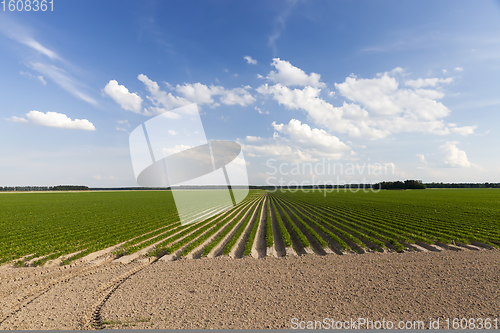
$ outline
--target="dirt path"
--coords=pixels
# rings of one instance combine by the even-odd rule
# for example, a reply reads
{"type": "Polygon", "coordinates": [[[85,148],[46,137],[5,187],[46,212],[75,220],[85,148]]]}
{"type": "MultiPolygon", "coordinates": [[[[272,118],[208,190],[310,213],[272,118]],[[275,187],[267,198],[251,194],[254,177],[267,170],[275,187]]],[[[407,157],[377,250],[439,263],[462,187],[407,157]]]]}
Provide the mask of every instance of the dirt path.
{"type": "MultiPolygon", "coordinates": [[[[347,255],[303,256],[231,259],[226,256],[211,259],[181,260],[170,262],[158,261],[153,263],[135,262],[127,264],[105,263],[53,286],[0,323],[0,329],[72,329],[93,328],[88,324],[101,323],[108,328],[291,328],[291,319],[306,320],[320,320],[327,318],[346,320],[367,317],[373,320],[422,320],[428,323],[429,318],[500,318],[500,250],[388,253],[369,253],[361,255],[347,255]]],[[[21,268],[23,274],[17,277],[27,279],[51,274],[50,268],[21,268]]]]}

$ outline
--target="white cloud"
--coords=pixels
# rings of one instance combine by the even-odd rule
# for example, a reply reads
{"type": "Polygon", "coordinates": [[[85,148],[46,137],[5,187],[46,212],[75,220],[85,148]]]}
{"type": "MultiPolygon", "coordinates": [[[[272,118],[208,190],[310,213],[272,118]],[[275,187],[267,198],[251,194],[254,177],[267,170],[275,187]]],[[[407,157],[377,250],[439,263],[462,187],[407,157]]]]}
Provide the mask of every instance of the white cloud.
{"type": "Polygon", "coordinates": [[[128,128],[132,127],[128,121],[129,120],[117,120],[117,123],[123,126],[118,126],[117,125],[116,130],[126,132],[128,133],[128,128]]]}
{"type": "Polygon", "coordinates": [[[230,90],[225,90],[223,95],[220,99],[220,102],[227,105],[235,105],[237,104],[243,106],[247,106],[254,103],[257,100],[244,88],[235,88],[230,90]]]}
{"type": "Polygon", "coordinates": [[[42,75],[34,75],[28,72],[26,72],[20,71],[21,76],[22,75],[29,76],[27,77],[38,79],[42,84],[46,85],[47,83],[42,75]]]}
{"type": "Polygon", "coordinates": [[[268,40],[268,44],[272,49],[274,57],[277,53],[277,49],[276,42],[280,38],[281,34],[285,29],[286,21],[297,2],[296,0],[290,0],[285,3],[286,5],[285,9],[275,18],[274,24],[274,28],[273,33],[269,36],[268,40]]]}
{"type": "Polygon", "coordinates": [[[478,127],[475,125],[473,126],[454,127],[450,128],[451,132],[462,135],[469,135],[474,133],[474,130],[478,127]]]}
{"type": "Polygon", "coordinates": [[[19,40],[18,41],[23,44],[43,54],[52,59],[60,59],[60,57],[53,51],[45,47],[38,42],[32,38],[28,37],[26,37],[19,40]]]}
{"type": "Polygon", "coordinates": [[[340,141],[337,137],[332,135],[322,129],[312,128],[306,124],[302,124],[299,120],[291,119],[287,125],[283,124],[277,124],[274,121],[272,124],[275,130],[283,134],[287,134],[290,138],[290,140],[305,149],[309,149],[311,147],[316,150],[328,154],[336,154],[350,149],[347,145],[340,141]]]}
{"type": "Polygon", "coordinates": [[[417,89],[416,88],[415,93],[422,97],[429,99],[439,99],[443,98],[445,94],[443,92],[435,90],[427,89],[417,89]]]}
{"type": "Polygon", "coordinates": [[[168,133],[171,135],[176,135],[179,133],[173,130],[168,130],[168,133]]]}
{"type": "Polygon", "coordinates": [[[447,142],[439,148],[444,155],[442,161],[446,166],[455,167],[470,167],[471,165],[467,158],[465,151],[459,149],[456,145],[459,142],[447,142]]]}
{"type": "Polygon", "coordinates": [[[16,41],[21,44],[25,45],[41,54],[46,56],[53,60],[62,60],[56,52],[46,47],[41,44],[31,36],[31,34],[25,27],[21,26],[12,20],[2,17],[2,20],[0,20],[0,31],[4,33],[7,37],[16,41]]]}
{"type": "Polygon", "coordinates": [[[251,58],[253,57],[248,56],[245,56],[244,58],[247,62],[248,64],[257,65],[258,61],[257,63],[257,60],[251,58]]]}
{"type": "Polygon", "coordinates": [[[369,127],[363,119],[358,119],[357,124],[351,119],[343,118],[344,108],[348,111],[349,117],[357,117],[366,118],[366,111],[361,109],[359,106],[346,104],[342,107],[336,107],[319,98],[320,89],[311,87],[307,87],[303,89],[296,89],[292,90],[280,84],[269,87],[266,83],[257,89],[257,92],[266,95],[270,95],[281,104],[290,109],[300,109],[305,110],[310,118],[318,125],[327,129],[341,133],[349,133],[349,135],[356,137],[363,136],[371,138],[378,138],[385,137],[388,133],[369,127]]]}
{"type": "Polygon", "coordinates": [[[30,63],[31,68],[36,71],[44,75],[49,78],[65,90],[76,97],[95,106],[98,104],[94,99],[83,93],[79,87],[80,84],[70,77],[70,75],[64,70],[53,65],[48,65],[40,63],[30,63]]]}
{"type": "Polygon", "coordinates": [[[277,72],[271,71],[266,77],[269,81],[282,84],[288,86],[304,86],[321,87],[325,87],[325,83],[320,82],[320,75],[316,73],[312,73],[308,75],[301,69],[292,65],[290,62],[282,60],[279,58],[274,58],[272,64],[277,70],[277,72]]]}
{"type": "Polygon", "coordinates": [[[254,103],[256,99],[246,90],[252,88],[249,86],[242,88],[226,89],[221,86],[207,86],[200,83],[177,85],[174,89],[180,96],[175,96],[160,89],[157,83],[149,79],[146,75],[140,74],[137,78],[144,83],[149,93],[147,97],[154,105],[146,109],[143,114],[150,115],[159,114],[188,104],[195,103],[199,106],[208,105],[212,108],[219,106],[221,104],[247,106],[254,103]],[[220,96],[217,102],[214,98],[214,96],[220,96]]]}
{"type": "Polygon", "coordinates": [[[269,114],[269,111],[262,111],[259,107],[255,107],[255,110],[258,111],[259,114],[269,114]]]}
{"type": "MultiPolygon", "coordinates": [[[[259,93],[270,96],[288,109],[302,109],[315,124],[331,131],[348,134],[353,137],[362,137],[372,139],[379,139],[395,133],[408,132],[420,132],[444,135],[453,132],[464,135],[472,133],[475,126],[466,126],[462,128],[453,129],[442,120],[452,112],[448,108],[437,100],[444,97],[444,92],[431,89],[422,89],[402,88],[395,75],[404,76],[404,69],[397,68],[392,71],[378,74],[374,79],[359,79],[353,75],[347,77],[343,83],[334,84],[340,95],[349,101],[340,106],[336,107],[319,97],[322,89],[315,87],[307,86],[302,89],[292,89],[281,83],[270,86],[266,83],[255,90],[259,93]]],[[[449,79],[436,79],[415,84],[415,86],[432,85],[449,79]]]]}
{"type": "Polygon", "coordinates": [[[166,156],[172,155],[178,153],[182,151],[189,150],[187,149],[193,148],[193,146],[180,144],[181,145],[175,145],[174,147],[164,148],[163,147],[162,151],[165,157],[166,156]]]}
{"type": "Polygon", "coordinates": [[[460,72],[464,71],[463,70],[463,68],[461,67],[457,67],[453,70],[460,72]]]}
{"type": "Polygon", "coordinates": [[[167,93],[159,88],[158,84],[150,79],[144,74],[140,74],[138,77],[139,80],[145,84],[146,88],[150,94],[147,98],[152,102],[154,106],[144,109],[143,114],[149,116],[163,113],[179,107],[187,105],[193,103],[181,97],[174,96],[170,93],[167,93]]]}
{"type": "Polygon", "coordinates": [[[19,123],[28,123],[29,121],[27,119],[20,117],[13,116],[9,118],[4,118],[8,121],[19,123]]]}
{"type": "MultiPolygon", "coordinates": [[[[46,86],[46,77],[53,81],[66,91],[80,99],[95,106],[98,105],[97,101],[86,94],[82,91],[82,85],[71,77],[65,70],[55,66],[33,61],[25,64],[42,75],[29,75],[36,78],[46,86]]],[[[70,68],[75,68],[51,49],[43,45],[33,37],[33,33],[25,26],[18,25],[15,21],[4,16],[0,21],[0,31],[8,37],[26,46],[35,51],[40,55],[48,57],[50,61],[58,61],[70,68]]],[[[34,59],[38,59],[41,57],[34,57],[30,54],[29,58],[34,59]]]]}
{"type": "Polygon", "coordinates": [[[15,122],[30,123],[41,126],[50,127],[73,129],[86,130],[90,131],[94,131],[95,129],[94,125],[89,121],[85,119],[77,119],[73,120],[68,117],[64,114],[59,113],[55,112],[49,112],[45,113],[33,110],[26,114],[26,119],[24,118],[12,117],[6,120],[15,122]]]}
{"type": "Polygon", "coordinates": [[[238,77],[239,75],[236,73],[233,74],[234,77],[238,77]]]}
{"type": "Polygon", "coordinates": [[[313,128],[306,124],[302,124],[299,120],[291,119],[288,124],[278,124],[275,122],[271,123],[276,131],[272,138],[267,139],[253,136],[247,136],[245,140],[248,144],[243,144],[244,151],[251,157],[261,157],[269,156],[292,162],[296,162],[317,161],[321,158],[340,159],[350,154],[350,147],[334,136],[321,129],[313,128]]]}
{"type": "Polygon", "coordinates": [[[44,79],[43,76],[40,75],[35,77],[40,80],[45,86],[47,83],[44,79]]]}
{"type": "Polygon", "coordinates": [[[110,80],[103,90],[107,94],[125,110],[130,111],[137,113],[141,113],[141,105],[143,101],[142,98],[135,93],[130,93],[128,89],[124,85],[119,85],[116,80],[110,80]]]}
{"type": "Polygon", "coordinates": [[[264,78],[261,74],[257,74],[257,78],[262,79],[264,78]]]}
{"type": "Polygon", "coordinates": [[[405,82],[405,85],[408,86],[415,88],[419,88],[431,86],[431,87],[435,87],[439,84],[448,84],[453,82],[453,78],[448,78],[444,79],[438,78],[428,78],[424,79],[420,78],[416,80],[409,80],[405,82]]]}
{"type": "Polygon", "coordinates": [[[426,159],[424,155],[422,154],[418,154],[416,155],[420,162],[426,163],[426,159]]]}
{"type": "Polygon", "coordinates": [[[183,86],[177,85],[175,89],[178,93],[182,95],[185,99],[193,102],[199,105],[208,104],[213,104],[214,102],[212,96],[221,94],[224,92],[224,88],[220,86],[211,86],[209,87],[200,83],[195,83],[193,84],[184,84],[183,86]]]}

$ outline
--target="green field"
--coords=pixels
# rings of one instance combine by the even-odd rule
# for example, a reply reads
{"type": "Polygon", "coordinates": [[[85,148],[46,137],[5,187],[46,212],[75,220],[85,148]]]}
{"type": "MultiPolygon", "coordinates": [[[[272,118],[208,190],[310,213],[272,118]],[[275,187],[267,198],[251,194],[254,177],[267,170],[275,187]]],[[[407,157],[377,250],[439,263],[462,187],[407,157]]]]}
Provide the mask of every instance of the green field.
{"type": "Polygon", "coordinates": [[[500,244],[500,189],[428,189],[426,190],[409,190],[381,191],[377,193],[359,191],[355,192],[341,190],[326,194],[319,191],[307,193],[276,192],[275,197],[288,202],[318,212],[320,216],[342,225],[354,227],[357,231],[366,228],[363,232],[367,235],[378,232],[375,238],[384,241],[380,235],[398,242],[391,241],[395,246],[402,241],[412,244],[415,240],[430,244],[437,241],[449,244],[453,242],[467,244],[474,242],[479,242],[496,247],[500,244]]]}
{"type": "Polygon", "coordinates": [[[191,255],[200,256],[230,254],[234,257],[249,256],[253,248],[275,248],[281,256],[287,247],[297,254],[311,253],[326,254],[328,249],[337,253],[375,251],[408,251],[451,244],[464,248],[491,248],[500,246],[500,189],[429,189],[425,190],[385,191],[374,193],[336,191],[329,193],[318,191],[306,193],[252,191],[244,201],[230,210],[193,224],[180,225],[171,191],[84,192],[48,193],[0,193],[0,262],[14,261],[21,265],[31,260],[30,264],[37,265],[70,253],[81,252],[68,259],[65,263],[95,251],[125,242],[114,255],[119,258],[153,246],[147,255],[175,254],[179,257],[191,255]]]}

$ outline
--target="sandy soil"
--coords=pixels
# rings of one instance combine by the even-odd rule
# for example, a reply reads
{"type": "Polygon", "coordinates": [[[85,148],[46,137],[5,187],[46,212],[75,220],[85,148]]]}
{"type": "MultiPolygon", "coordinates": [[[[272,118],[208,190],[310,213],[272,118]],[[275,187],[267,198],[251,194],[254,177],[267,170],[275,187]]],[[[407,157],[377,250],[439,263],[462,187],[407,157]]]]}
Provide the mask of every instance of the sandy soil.
{"type": "Polygon", "coordinates": [[[290,328],[292,318],[304,321],[330,318],[343,321],[363,317],[373,320],[390,320],[396,323],[402,320],[423,320],[427,325],[430,318],[500,318],[500,251],[496,250],[390,253],[369,253],[358,255],[310,255],[255,259],[251,258],[231,259],[227,256],[208,259],[148,262],[86,264],[82,267],[62,268],[12,268],[0,270],[0,306],[3,310],[0,319],[0,329],[79,329],[100,327],[109,328],[290,328]],[[42,293],[30,293],[33,289],[48,286],[42,293]],[[56,275],[61,281],[50,285],[49,280],[54,281],[56,275]],[[7,311],[18,306],[18,312],[7,311]]]}

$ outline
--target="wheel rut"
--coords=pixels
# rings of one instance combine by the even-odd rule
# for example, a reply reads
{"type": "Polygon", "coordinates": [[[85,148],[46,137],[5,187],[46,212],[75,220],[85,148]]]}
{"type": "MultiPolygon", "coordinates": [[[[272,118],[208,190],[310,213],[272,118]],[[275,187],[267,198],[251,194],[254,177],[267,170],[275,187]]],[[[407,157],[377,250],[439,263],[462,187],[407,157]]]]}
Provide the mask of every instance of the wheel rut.
{"type": "Polygon", "coordinates": [[[149,261],[142,265],[126,272],[113,280],[93,293],[93,294],[97,299],[91,306],[87,311],[85,318],[85,322],[84,329],[97,329],[99,330],[103,328],[103,324],[102,320],[101,311],[102,308],[106,302],[119,287],[129,278],[141,270],[157,261],[155,260],[150,262],[149,261]]]}

